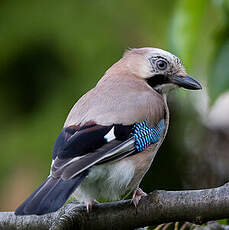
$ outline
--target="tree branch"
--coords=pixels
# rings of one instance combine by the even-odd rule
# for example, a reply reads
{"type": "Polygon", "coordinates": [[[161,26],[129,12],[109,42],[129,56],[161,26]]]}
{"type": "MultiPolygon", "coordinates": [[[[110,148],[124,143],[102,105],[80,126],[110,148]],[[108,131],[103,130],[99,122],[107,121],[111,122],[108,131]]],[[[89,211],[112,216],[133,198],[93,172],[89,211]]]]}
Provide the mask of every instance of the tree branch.
{"type": "Polygon", "coordinates": [[[220,187],[211,189],[184,191],[155,191],[146,196],[141,199],[137,208],[136,209],[130,200],[108,203],[96,204],[89,215],[87,212],[86,207],[75,203],[70,203],[55,213],[42,216],[29,216],[17,217],[11,212],[0,213],[0,229],[50,229],[54,230],[77,229],[133,229],[150,225],[179,221],[188,221],[200,224],[207,221],[225,218],[229,217],[229,183],[228,183],[220,187]]]}

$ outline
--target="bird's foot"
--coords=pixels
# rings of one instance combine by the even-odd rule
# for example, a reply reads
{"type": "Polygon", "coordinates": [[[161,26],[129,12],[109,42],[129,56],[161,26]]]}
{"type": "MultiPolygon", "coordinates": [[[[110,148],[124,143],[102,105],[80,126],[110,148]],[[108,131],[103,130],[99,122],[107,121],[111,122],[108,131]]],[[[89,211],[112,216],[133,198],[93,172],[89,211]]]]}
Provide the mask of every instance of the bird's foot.
{"type": "Polygon", "coordinates": [[[138,188],[137,188],[134,193],[132,199],[132,201],[135,206],[136,208],[141,198],[147,195],[142,189],[138,188]]]}
{"type": "Polygon", "coordinates": [[[95,200],[92,201],[86,204],[87,211],[88,215],[92,210],[93,205],[100,203],[99,202],[95,200]]]}

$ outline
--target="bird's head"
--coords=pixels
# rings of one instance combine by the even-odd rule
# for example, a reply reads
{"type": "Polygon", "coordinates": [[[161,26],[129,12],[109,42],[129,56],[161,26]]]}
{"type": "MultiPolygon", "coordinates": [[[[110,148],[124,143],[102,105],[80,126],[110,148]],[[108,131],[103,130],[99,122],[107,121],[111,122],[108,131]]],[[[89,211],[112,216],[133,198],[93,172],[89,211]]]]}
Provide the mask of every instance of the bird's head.
{"type": "Polygon", "coordinates": [[[172,54],[166,51],[156,48],[145,48],[137,48],[129,50],[123,55],[126,60],[128,69],[136,76],[141,78],[145,80],[150,86],[160,93],[165,93],[176,87],[181,87],[193,90],[197,90],[202,88],[199,82],[187,74],[183,65],[179,58],[172,54]]]}

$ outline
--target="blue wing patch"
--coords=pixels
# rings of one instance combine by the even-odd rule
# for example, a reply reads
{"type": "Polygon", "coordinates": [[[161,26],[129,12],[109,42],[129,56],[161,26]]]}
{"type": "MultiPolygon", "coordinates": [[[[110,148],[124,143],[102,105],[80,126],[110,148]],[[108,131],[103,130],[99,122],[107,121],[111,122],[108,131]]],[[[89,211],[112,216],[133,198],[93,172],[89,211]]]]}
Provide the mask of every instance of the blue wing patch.
{"type": "Polygon", "coordinates": [[[134,124],[133,129],[132,135],[135,137],[135,146],[137,151],[140,152],[147,148],[148,147],[152,144],[158,142],[162,133],[164,126],[164,120],[161,120],[157,125],[152,128],[148,125],[148,121],[147,120],[143,121],[144,122],[134,124]]]}

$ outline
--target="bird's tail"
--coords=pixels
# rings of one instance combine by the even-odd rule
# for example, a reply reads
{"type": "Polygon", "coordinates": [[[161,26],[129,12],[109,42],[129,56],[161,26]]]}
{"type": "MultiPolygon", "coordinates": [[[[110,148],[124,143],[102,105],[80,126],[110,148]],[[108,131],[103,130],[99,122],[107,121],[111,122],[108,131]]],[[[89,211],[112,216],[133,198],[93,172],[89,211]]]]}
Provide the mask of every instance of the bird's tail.
{"type": "Polygon", "coordinates": [[[50,176],[44,182],[19,206],[15,212],[15,215],[33,215],[31,214],[41,215],[57,211],[67,200],[72,193],[76,188],[83,180],[87,175],[89,171],[85,171],[80,174],[74,178],[70,180],[64,180],[60,178],[54,178],[50,176]]]}

